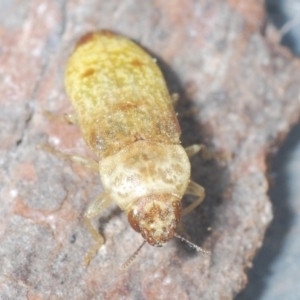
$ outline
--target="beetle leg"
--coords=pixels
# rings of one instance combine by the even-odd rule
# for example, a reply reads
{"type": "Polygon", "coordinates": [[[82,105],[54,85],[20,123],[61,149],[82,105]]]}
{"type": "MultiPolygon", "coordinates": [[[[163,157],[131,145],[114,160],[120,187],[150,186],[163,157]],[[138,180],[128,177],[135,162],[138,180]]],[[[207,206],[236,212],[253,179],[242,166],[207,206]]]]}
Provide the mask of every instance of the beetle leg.
{"type": "Polygon", "coordinates": [[[186,148],[185,149],[186,152],[189,158],[191,157],[200,151],[202,155],[205,160],[208,160],[212,158],[212,156],[209,152],[205,145],[201,144],[195,144],[186,148]]]}
{"type": "Polygon", "coordinates": [[[64,116],[65,120],[70,123],[74,125],[78,125],[78,119],[75,113],[65,113],[64,116]]]}
{"type": "Polygon", "coordinates": [[[185,118],[188,118],[199,113],[199,109],[197,107],[193,107],[191,108],[186,110],[178,113],[177,117],[181,119],[185,118]]]}
{"type": "Polygon", "coordinates": [[[182,216],[184,216],[191,212],[193,210],[199,205],[201,204],[201,203],[204,199],[205,195],[205,191],[203,187],[196,183],[192,181],[190,181],[188,186],[185,192],[185,194],[193,195],[198,197],[196,200],[185,208],[184,208],[182,212],[182,216]]]}
{"type": "Polygon", "coordinates": [[[63,115],[57,115],[49,111],[45,110],[43,110],[43,114],[51,121],[57,121],[70,123],[74,125],[78,125],[78,121],[77,117],[75,113],[66,113],[63,115]]]}
{"type": "Polygon", "coordinates": [[[177,102],[178,102],[179,98],[180,97],[178,93],[173,93],[171,96],[171,100],[174,106],[176,106],[177,102]]]}
{"type": "Polygon", "coordinates": [[[88,169],[98,172],[99,172],[99,166],[97,162],[91,159],[86,158],[78,155],[68,154],[66,154],[56,149],[49,145],[38,145],[37,147],[52,154],[64,159],[69,160],[73,162],[78,163],[82,165],[88,169]]]}
{"type": "Polygon", "coordinates": [[[105,192],[102,194],[91,203],[86,212],[84,216],[84,218],[85,224],[88,230],[93,237],[96,242],[96,243],[90,250],[86,256],[84,261],[84,265],[87,266],[98,250],[104,243],[104,237],[93,227],[91,223],[91,219],[96,216],[108,206],[112,201],[108,193],[105,192]]]}

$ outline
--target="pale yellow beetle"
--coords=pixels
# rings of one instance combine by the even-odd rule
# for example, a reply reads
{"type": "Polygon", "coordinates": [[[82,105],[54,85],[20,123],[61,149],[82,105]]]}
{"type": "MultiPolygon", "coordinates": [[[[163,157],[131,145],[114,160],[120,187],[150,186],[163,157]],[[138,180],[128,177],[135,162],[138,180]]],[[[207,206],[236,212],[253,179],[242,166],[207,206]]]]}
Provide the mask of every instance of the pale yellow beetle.
{"type": "MultiPolygon", "coordinates": [[[[85,35],[78,43],[67,64],[65,76],[66,89],[76,113],[68,116],[69,120],[79,125],[84,139],[88,146],[99,156],[99,163],[76,155],[63,154],[48,146],[43,147],[48,151],[84,165],[99,172],[105,191],[90,205],[85,214],[85,222],[96,243],[87,256],[85,261],[87,265],[100,246],[104,243],[104,239],[90,223],[90,219],[96,216],[113,201],[126,213],[131,227],[142,235],[144,242],[125,264],[129,264],[146,241],[153,246],[162,246],[174,236],[184,240],[175,230],[180,218],[188,213],[201,203],[204,197],[204,188],[190,180],[190,166],[189,157],[198,152],[203,146],[197,144],[185,149],[180,144],[180,129],[173,105],[172,97],[169,95],[164,78],[154,59],[132,41],[109,31],[104,30],[85,35]],[[197,196],[197,200],[181,211],[181,199],[185,193],[197,196]]],[[[196,250],[205,252],[199,247],[187,241],[196,250]]]]}

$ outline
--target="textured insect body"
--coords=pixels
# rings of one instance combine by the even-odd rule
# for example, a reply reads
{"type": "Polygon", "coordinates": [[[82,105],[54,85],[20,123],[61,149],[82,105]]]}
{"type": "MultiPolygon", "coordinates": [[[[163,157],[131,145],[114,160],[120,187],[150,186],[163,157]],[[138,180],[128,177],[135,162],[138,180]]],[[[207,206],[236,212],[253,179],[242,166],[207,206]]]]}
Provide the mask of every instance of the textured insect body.
{"type": "Polygon", "coordinates": [[[139,47],[128,39],[105,32],[97,34],[90,34],[82,38],[73,54],[69,60],[66,72],[66,88],[79,119],[83,136],[87,143],[101,158],[115,153],[138,140],[146,140],[160,142],[167,144],[179,144],[180,129],[166,85],[161,72],[151,57],[139,47]]]}
{"type": "MultiPolygon", "coordinates": [[[[67,92],[75,109],[78,121],[84,139],[88,145],[99,157],[99,172],[105,191],[89,208],[85,216],[88,227],[100,246],[104,241],[102,237],[91,225],[89,220],[96,215],[113,201],[127,214],[130,225],[135,231],[139,232],[148,243],[154,246],[161,246],[176,234],[175,227],[181,216],[181,199],[186,192],[202,197],[195,206],[201,202],[204,196],[203,188],[199,186],[190,186],[190,164],[187,152],[189,156],[199,151],[199,147],[186,152],[180,144],[180,130],[171,99],[161,72],[153,59],[143,50],[132,41],[107,31],[99,31],[85,36],[80,40],[67,65],[65,81],[67,92]]],[[[88,255],[88,262],[93,254],[88,255]]]]}

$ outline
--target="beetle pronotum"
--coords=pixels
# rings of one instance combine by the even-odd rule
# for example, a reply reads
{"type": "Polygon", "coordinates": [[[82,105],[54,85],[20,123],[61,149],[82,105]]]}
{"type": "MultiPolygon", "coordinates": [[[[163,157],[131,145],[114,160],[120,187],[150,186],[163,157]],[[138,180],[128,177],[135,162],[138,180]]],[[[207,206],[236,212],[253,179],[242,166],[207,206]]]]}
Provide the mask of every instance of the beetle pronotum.
{"type": "MultiPolygon", "coordinates": [[[[173,105],[172,98],[169,94],[162,74],[155,61],[142,49],[132,41],[109,31],[105,30],[85,35],[78,43],[67,64],[65,76],[66,89],[75,110],[76,115],[67,115],[70,121],[79,125],[85,142],[99,157],[99,163],[76,155],[64,154],[48,146],[44,146],[45,150],[80,163],[91,169],[99,171],[103,186],[105,190],[89,207],[84,215],[86,226],[96,242],[84,261],[87,265],[105,240],[89,221],[114,201],[126,213],[130,226],[142,235],[144,242],[124,265],[128,265],[146,242],[153,246],[162,246],[174,236],[184,240],[175,230],[180,218],[191,211],[203,201],[205,193],[201,186],[190,180],[190,166],[189,157],[198,152],[203,146],[194,145],[185,149],[180,144],[180,129],[173,105]],[[184,194],[196,195],[198,199],[182,210],[181,201],[184,194]]],[[[206,252],[196,245],[186,241],[190,245],[199,251],[206,252]]]]}

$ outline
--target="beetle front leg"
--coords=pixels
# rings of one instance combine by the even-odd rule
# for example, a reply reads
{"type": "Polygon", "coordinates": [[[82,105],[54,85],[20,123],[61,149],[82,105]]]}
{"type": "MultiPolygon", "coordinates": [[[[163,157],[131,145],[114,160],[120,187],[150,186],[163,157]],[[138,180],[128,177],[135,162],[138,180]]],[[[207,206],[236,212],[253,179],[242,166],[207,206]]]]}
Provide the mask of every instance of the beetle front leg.
{"type": "Polygon", "coordinates": [[[201,204],[205,197],[205,191],[203,187],[196,183],[192,181],[190,181],[188,186],[185,192],[185,194],[193,195],[198,197],[196,200],[185,208],[184,208],[182,212],[182,216],[184,216],[191,212],[193,210],[199,205],[201,204]]]}
{"type": "Polygon", "coordinates": [[[90,250],[86,256],[84,261],[84,265],[87,266],[98,250],[104,243],[104,237],[92,226],[91,221],[92,218],[97,216],[102,211],[112,202],[112,200],[107,192],[102,193],[98,198],[94,200],[88,208],[84,216],[84,218],[85,224],[88,230],[96,242],[96,243],[90,250]]]}

